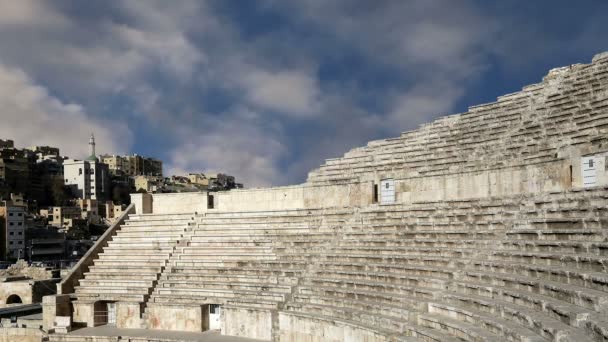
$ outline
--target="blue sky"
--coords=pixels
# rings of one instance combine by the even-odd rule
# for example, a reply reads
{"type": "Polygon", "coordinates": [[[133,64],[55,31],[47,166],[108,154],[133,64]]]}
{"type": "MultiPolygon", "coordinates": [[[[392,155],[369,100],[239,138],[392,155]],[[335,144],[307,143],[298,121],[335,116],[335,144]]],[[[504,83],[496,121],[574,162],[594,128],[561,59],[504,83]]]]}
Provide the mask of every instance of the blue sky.
{"type": "Polygon", "coordinates": [[[325,158],[338,157],[351,148],[365,144],[369,140],[393,136],[444,115],[467,111],[467,106],[494,101],[496,97],[540,81],[550,68],[577,63],[589,63],[594,54],[608,50],[607,1],[507,1],[403,0],[217,1],[64,1],[0,0],[0,138],[13,138],[19,146],[47,144],[60,147],[66,155],[84,157],[89,133],[96,133],[98,153],[135,153],[162,158],[167,173],[221,171],[233,174],[248,187],[302,183],[308,171],[320,165],[325,158]]]}

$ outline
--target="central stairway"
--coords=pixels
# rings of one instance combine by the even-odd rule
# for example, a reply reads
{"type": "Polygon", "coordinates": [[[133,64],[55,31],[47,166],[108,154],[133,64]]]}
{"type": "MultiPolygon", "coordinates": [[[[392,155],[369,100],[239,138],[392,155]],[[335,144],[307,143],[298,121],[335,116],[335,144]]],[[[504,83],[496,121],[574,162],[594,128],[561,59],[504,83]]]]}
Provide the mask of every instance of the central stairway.
{"type": "Polygon", "coordinates": [[[194,213],[181,214],[159,215],[148,214],[140,215],[131,215],[104,249],[76,288],[75,293],[79,302],[86,302],[106,301],[111,302],[135,302],[145,306],[154,287],[176,247],[192,228],[194,221],[194,213]]]}

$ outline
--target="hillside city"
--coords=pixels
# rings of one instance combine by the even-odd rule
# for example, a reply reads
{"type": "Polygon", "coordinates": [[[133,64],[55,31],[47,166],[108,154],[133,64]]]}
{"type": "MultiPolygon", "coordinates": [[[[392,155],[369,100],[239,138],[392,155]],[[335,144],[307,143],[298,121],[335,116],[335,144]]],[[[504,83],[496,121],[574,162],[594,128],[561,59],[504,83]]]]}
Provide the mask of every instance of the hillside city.
{"type": "Polygon", "coordinates": [[[84,161],[61,155],[59,147],[37,146],[18,149],[12,139],[0,140],[0,268],[4,269],[20,259],[36,266],[63,269],[68,268],[84,255],[97,239],[123,212],[130,203],[130,193],[169,193],[230,190],[244,187],[234,177],[220,173],[190,173],[186,175],[163,176],[163,162],[159,159],[137,155],[95,155],[95,136],[91,135],[89,143],[89,155],[84,161]]]}

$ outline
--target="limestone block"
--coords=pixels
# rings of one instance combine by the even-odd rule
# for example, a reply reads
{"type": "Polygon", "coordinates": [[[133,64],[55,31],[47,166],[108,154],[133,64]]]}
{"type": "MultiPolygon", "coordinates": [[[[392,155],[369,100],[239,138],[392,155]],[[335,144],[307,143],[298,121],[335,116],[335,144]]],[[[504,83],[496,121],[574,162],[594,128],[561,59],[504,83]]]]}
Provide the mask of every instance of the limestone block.
{"type": "Polygon", "coordinates": [[[72,321],[70,316],[56,316],[54,322],[54,329],[55,333],[63,334],[67,333],[72,330],[71,329],[71,325],[72,321]]]}
{"type": "Polygon", "coordinates": [[[117,327],[120,328],[138,329],[142,328],[141,315],[141,307],[140,303],[116,302],[116,309],[117,327]]]}
{"type": "Polygon", "coordinates": [[[43,329],[48,332],[54,328],[54,323],[57,316],[71,316],[70,307],[70,300],[69,295],[53,295],[43,297],[42,308],[43,306],[43,329]]]}
{"type": "Polygon", "coordinates": [[[241,308],[224,308],[222,314],[224,320],[222,334],[250,338],[265,340],[270,340],[272,333],[272,315],[270,311],[266,310],[261,310],[241,308]]]}
{"type": "Polygon", "coordinates": [[[207,211],[208,192],[197,192],[195,193],[168,193],[152,194],[152,213],[157,214],[168,214],[179,213],[196,212],[201,213],[207,211]]]}
{"type": "Polygon", "coordinates": [[[81,323],[89,327],[95,326],[94,315],[94,304],[85,302],[74,302],[73,305],[74,310],[73,317],[73,323],[81,323]]]}
{"type": "Polygon", "coordinates": [[[133,203],[135,207],[135,214],[147,214],[153,212],[153,198],[151,194],[141,194],[138,193],[130,195],[131,199],[131,203],[133,203]]]}
{"type": "Polygon", "coordinates": [[[147,329],[172,330],[177,330],[197,332],[203,331],[203,311],[201,306],[173,305],[149,304],[147,308],[148,319],[147,324],[147,329]]]}

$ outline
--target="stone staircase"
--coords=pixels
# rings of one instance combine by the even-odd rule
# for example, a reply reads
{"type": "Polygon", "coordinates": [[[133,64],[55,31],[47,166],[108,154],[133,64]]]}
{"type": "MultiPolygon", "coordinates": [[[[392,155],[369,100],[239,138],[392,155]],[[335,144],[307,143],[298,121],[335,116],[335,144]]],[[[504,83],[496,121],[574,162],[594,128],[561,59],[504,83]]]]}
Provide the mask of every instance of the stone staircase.
{"type": "Polygon", "coordinates": [[[151,302],[158,303],[207,304],[237,305],[276,310],[279,304],[285,302],[303,269],[303,264],[283,263],[277,257],[277,244],[283,244],[287,241],[298,241],[305,242],[302,237],[319,230],[316,222],[319,218],[312,213],[317,210],[292,210],[277,212],[236,213],[207,213],[197,217],[198,225],[187,243],[176,248],[176,253],[170,258],[168,266],[161,276],[159,282],[152,295],[151,302]]]}
{"type": "Polygon", "coordinates": [[[194,216],[193,212],[186,214],[156,215],[151,214],[137,215],[131,215],[129,218],[104,249],[76,288],[75,293],[78,300],[82,302],[107,301],[137,302],[145,306],[150,296],[152,290],[155,286],[169,259],[174,252],[176,247],[192,227],[194,216]]]}

